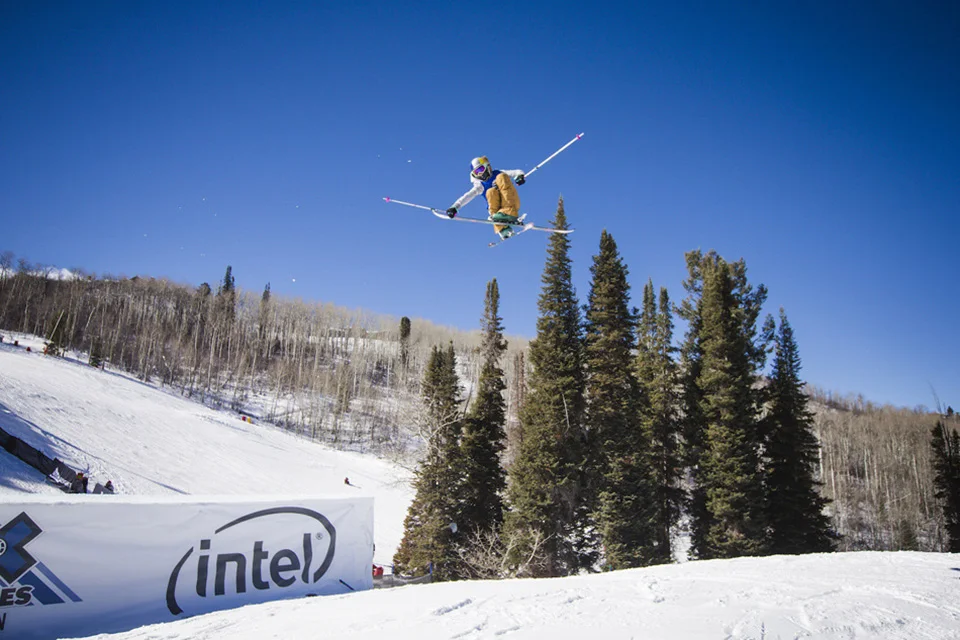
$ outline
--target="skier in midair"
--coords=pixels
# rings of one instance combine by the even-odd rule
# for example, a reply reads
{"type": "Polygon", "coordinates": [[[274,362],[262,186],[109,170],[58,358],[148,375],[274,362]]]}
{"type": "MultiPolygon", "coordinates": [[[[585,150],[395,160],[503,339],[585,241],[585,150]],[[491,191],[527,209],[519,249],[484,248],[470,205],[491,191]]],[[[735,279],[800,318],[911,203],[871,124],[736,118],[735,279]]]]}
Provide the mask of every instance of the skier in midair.
{"type": "MultiPolygon", "coordinates": [[[[484,195],[488,205],[490,220],[497,222],[516,223],[519,219],[520,200],[515,185],[524,185],[525,177],[523,170],[493,170],[487,156],[482,156],[472,159],[470,179],[472,183],[471,188],[445,211],[450,218],[455,217],[460,209],[480,194],[484,195]]],[[[494,225],[494,230],[503,239],[509,238],[514,232],[515,227],[507,225],[494,225]]]]}

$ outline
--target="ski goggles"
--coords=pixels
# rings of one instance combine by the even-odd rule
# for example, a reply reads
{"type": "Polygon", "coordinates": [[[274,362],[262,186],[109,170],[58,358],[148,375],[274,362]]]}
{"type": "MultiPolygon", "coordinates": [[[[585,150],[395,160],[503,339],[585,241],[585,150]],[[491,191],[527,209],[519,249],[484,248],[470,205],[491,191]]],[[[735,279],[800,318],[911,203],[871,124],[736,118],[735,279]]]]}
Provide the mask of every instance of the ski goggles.
{"type": "Polygon", "coordinates": [[[487,167],[484,165],[480,165],[473,169],[472,170],[472,174],[476,177],[481,177],[485,175],[487,171],[487,167]]]}

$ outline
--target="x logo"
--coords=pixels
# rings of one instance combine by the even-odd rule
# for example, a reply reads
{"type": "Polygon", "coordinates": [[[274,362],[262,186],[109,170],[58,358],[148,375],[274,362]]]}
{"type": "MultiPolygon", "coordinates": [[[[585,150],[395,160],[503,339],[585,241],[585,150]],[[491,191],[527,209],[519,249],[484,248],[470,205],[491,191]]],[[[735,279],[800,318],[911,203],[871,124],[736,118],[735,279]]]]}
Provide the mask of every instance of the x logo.
{"type": "Polygon", "coordinates": [[[24,511],[0,529],[0,540],[3,550],[0,554],[0,576],[7,585],[12,584],[36,564],[36,560],[23,548],[43,531],[35,524],[24,511]]]}

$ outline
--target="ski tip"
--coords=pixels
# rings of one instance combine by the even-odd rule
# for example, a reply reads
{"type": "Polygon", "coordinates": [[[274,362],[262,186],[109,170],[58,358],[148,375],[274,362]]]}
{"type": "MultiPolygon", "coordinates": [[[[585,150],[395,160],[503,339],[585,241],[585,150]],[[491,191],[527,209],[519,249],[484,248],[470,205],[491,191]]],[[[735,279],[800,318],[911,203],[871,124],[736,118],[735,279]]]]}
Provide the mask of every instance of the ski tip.
{"type": "Polygon", "coordinates": [[[383,200],[387,202],[390,202],[390,198],[388,197],[384,197],[383,200]]]}

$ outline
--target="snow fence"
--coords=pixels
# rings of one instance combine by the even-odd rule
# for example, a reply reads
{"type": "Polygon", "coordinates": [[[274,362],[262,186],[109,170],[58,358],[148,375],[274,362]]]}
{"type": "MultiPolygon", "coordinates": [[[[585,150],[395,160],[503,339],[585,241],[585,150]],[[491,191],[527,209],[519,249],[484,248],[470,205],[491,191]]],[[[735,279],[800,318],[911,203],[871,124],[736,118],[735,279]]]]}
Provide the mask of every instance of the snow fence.
{"type": "Polygon", "coordinates": [[[123,631],[147,624],[170,621],[212,611],[285,598],[343,593],[372,588],[373,498],[279,498],[273,499],[116,497],[109,500],[83,495],[0,502],[0,639],[39,640],[123,631]]]}

